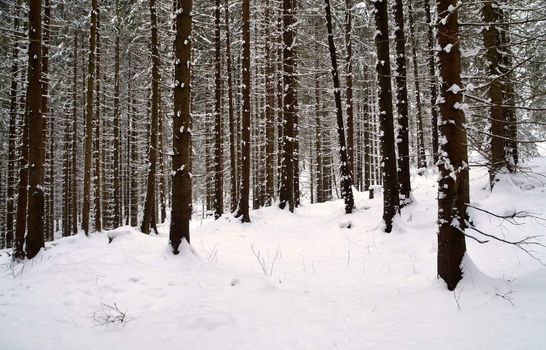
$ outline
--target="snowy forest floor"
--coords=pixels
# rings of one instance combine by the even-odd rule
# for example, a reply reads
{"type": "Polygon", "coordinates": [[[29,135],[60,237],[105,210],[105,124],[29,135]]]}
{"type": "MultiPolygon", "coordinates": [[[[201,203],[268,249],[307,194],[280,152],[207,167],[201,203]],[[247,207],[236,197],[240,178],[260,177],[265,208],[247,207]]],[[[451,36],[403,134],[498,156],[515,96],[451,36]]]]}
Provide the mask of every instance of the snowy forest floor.
{"type": "MultiPolygon", "coordinates": [[[[412,176],[415,202],[404,209],[393,233],[382,233],[382,197],[368,200],[367,193],[356,193],[356,212],[351,215],[344,215],[342,201],[305,205],[292,214],[274,207],[252,211],[250,224],[242,224],[231,216],[192,221],[192,248],[186,247],[180,255],[174,257],[167,248],[168,224],[161,225],[159,236],[142,234],[128,226],[88,237],[79,235],[54,241],[32,261],[13,265],[6,251],[0,251],[0,348],[9,349],[321,349],[546,349],[546,268],[516,247],[493,241],[483,245],[467,238],[468,253],[464,263],[464,279],[454,292],[449,292],[442,281],[436,278],[436,175],[430,172],[422,176],[412,176]],[[115,237],[109,245],[108,235],[115,237]],[[116,306],[123,314],[110,308],[116,306]]],[[[471,205],[503,215],[524,211],[546,218],[546,158],[538,158],[525,163],[526,175],[503,176],[491,194],[488,188],[488,175],[484,169],[472,169],[471,174],[471,205]]],[[[546,221],[532,218],[517,220],[522,225],[515,225],[473,209],[470,213],[474,224],[482,231],[512,240],[546,233],[546,221]]],[[[534,254],[546,263],[546,248],[537,247],[534,254]]],[[[476,232],[468,232],[482,239],[476,232]]]]}

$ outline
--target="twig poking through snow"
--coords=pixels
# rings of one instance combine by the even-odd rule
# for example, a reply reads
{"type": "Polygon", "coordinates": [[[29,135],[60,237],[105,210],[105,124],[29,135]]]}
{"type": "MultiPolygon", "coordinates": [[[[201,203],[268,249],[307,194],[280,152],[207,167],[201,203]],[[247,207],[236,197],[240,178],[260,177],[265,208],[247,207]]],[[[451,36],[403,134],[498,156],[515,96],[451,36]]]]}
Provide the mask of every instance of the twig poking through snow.
{"type": "Polygon", "coordinates": [[[275,255],[270,265],[269,269],[268,270],[267,264],[265,260],[265,257],[262,256],[260,251],[256,251],[253,244],[252,243],[251,248],[251,249],[254,255],[258,261],[263,273],[267,277],[271,277],[273,273],[276,261],[279,256],[279,249],[277,248],[275,255]]]}
{"type": "Polygon", "coordinates": [[[102,303],[101,310],[100,312],[93,312],[93,319],[95,323],[94,327],[100,326],[104,326],[120,324],[124,327],[130,321],[134,320],[134,318],[127,316],[127,310],[123,311],[120,310],[116,303],[109,305],[102,303]]]}

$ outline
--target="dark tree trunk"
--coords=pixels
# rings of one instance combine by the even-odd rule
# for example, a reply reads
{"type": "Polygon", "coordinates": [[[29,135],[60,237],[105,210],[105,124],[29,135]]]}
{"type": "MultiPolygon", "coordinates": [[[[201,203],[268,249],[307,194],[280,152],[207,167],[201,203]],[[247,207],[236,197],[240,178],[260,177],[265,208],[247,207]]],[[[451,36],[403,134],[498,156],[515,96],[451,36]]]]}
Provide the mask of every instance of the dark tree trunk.
{"type": "Polygon", "coordinates": [[[402,206],[409,203],[411,199],[410,167],[409,150],[409,131],[408,108],[407,74],[406,63],[404,17],[402,0],[395,0],[394,8],[395,30],[396,71],[396,77],[397,101],[396,105],[398,113],[398,133],[396,143],[398,147],[398,177],[400,200],[402,206]]]}
{"type": "Polygon", "coordinates": [[[422,169],[427,167],[427,165],[425,153],[424,136],[422,112],[421,91],[419,78],[417,50],[417,40],[415,31],[412,1],[414,0],[408,0],[408,9],[409,17],[410,33],[412,52],[413,69],[415,85],[416,102],[417,116],[416,114],[417,130],[417,143],[418,163],[418,167],[422,169]]]}
{"type": "Polygon", "coordinates": [[[226,37],[226,66],[228,78],[228,103],[229,123],[230,137],[229,135],[230,149],[230,205],[230,209],[233,213],[237,208],[238,183],[237,170],[237,145],[236,140],[237,128],[235,119],[235,115],[233,95],[232,64],[231,51],[231,45],[229,16],[229,0],[225,0],[225,15],[226,37]]]}
{"type": "Polygon", "coordinates": [[[28,185],[29,183],[28,171],[29,153],[29,116],[27,102],[25,106],[24,116],[22,126],[22,140],[20,150],[19,180],[18,187],[17,209],[14,244],[14,259],[24,259],[24,250],[25,232],[27,224],[28,185]]]}
{"type": "Polygon", "coordinates": [[[47,152],[46,149],[49,137],[50,150],[53,143],[52,135],[53,119],[50,115],[49,108],[49,48],[50,30],[51,8],[49,0],[44,0],[44,7],[43,28],[42,39],[42,55],[41,59],[42,71],[41,79],[42,89],[41,109],[42,115],[42,127],[44,151],[44,186],[46,183],[46,170],[45,163],[49,163],[49,175],[47,185],[47,192],[44,191],[44,203],[45,209],[44,218],[44,238],[48,241],[53,240],[53,198],[54,194],[53,173],[53,165],[52,152],[47,152]]]}
{"type": "Polygon", "coordinates": [[[437,12],[447,17],[438,20],[438,40],[441,48],[451,47],[450,50],[439,50],[439,67],[442,84],[440,90],[443,101],[439,104],[441,120],[439,131],[442,138],[447,139],[441,146],[440,158],[438,162],[440,173],[440,177],[438,185],[438,223],[439,227],[437,260],[438,274],[447,284],[448,290],[454,290],[458,283],[462,278],[461,264],[466,249],[464,232],[466,211],[466,204],[469,200],[468,164],[467,155],[467,143],[465,127],[465,116],[462,109],[458,108],[462,102],[462,94],[454,89],[454,85],[462,89],[461,76],[461,70],[460,41],[458,29],[458,12],[456,0],[437,0],[437,12]]]}
{"type": "Polygon", "coordinates": [[[500,63],[501,59],[499,51],[500,50],[501,38],[497,24],[501,19],[497,7],[498,5],[492,1],[486,1],[482,9],[483,22],[489,24],[482,30],[484,45],[486,51],[485,56],[488,62],[488,76],[490,80],[488,87],[488,97],[491,104],[489,112],[491,141],[490,147],[489,174],[490,186],[493,187],[496,175],[504,168],[508,165],[506,161],[505,152],[505,116],[503,106],[503,88],[502,79],[497,78],[501,73],[500,63]]]}
{"type": "Polygon", "coordinates": [[[90,231],[89,225],[90,213],[90,204],[91,174],[92,153],[93,143],[93,105],[94,101],[93,96],[94,92],[95,70],[96,40],[97,18],[98,9],[97,0],[92,0],[91,18],[89,40],[89,54],[87,74],[86,110],[85,117],[85,141],[84,172],[82,220],[82,228],[87,236],[90,231]]]}
{"type": "Polygon", "coordinates": [[[157,144],[159,101],[159,87],[160,77],[159,70],[160,62],[158,44],[158,35],[156,11],[156,0],[150,0],[149,3],[151,30],[151,47],[152,63],[151,86],[151,117],[149,141],[148,158],[149,167],[147,177],[147,187],[141,231],[149,235],[151,228],[157,234],[155,209],[156,205],[156,192],[157,144]]]}
{"type": "Polygon", "coordinates": [[[284,75],[283,70],[283,9],[279,6],[278,11],[277,30],[276,37],[277,35],[276,48],[276,57],[277,61],[276,68],[277,73],[276,78],[277,85],[276,87],[277,97],[276,99],[277,107],[277,164],[276,170],[277,178],[276,182],[277,186],[277,195],[280,197],[282,175],[283,153],[284,144],[283,131],[283,114],[284,110],[283,105],[284,98],[283,79],[284,75]]]}
{"type": "MultiPolygon", "coordinates": [[[[137,134],[136,103],[136,99],[133,94],[131,78],[128,83],[128,117],[129,121],[128,140],[128,145],[130,148],[130,161],[129,165],[130,179],[129,188],[130,186],[130,225],[133,227],[137,227],[138,223],[139,196],[139,188],[137,168],[138,160],[137,140],[138,140],[137,134]]],[[[129,71],[132,72],[131,62],[129,60],[129,71]]]]}
{"type": "MultiPolygon", "coordinates": [[[[19,40],[15,37],[12,54],[11,78],[10,97],[10,111],[9,130],[8,153],[8,166],[7,189],[6,225],[5,242],[5,247],[10,248],[13,246],[15,230],[14,221],[15,208],[16,166],[17,159],[16,158],[17,125],[18,109],[17,101],[18,95],[18,84],[17,77],[19,69],[18,61],[19,49],[19,40]]],[[[14,33],[18,32],[19,28],[19,10],[20,4],[18,0],[15,4],[13,27],[14,33]]]]}
{"type": "Polygon", "coordinates": [[[95,126],[94,153],[95,166],[94,167],[94,215],[95,231],[99,232],[102,231],[102,198],[102,180],[101,159],[102,155],[101,106],[101,102],[100,98],[101,92],[101,84],[100,39],[100,15],[97,8],[96,18],[97,16],[96,35],[96,54],[95,77],[95,115],[94,122],[95,126]]]}
{"type": "MultiPolygon", "coordinates": [[[[507,24],[501,31],[501,38],[502,52],[500,68],[503,78],[503,93],[504,99],[503,104],[508,107],[504,107],[504,119],[506,123],[505,134],[507,138],[505,143],[506,151],[506,160],[509,172],[515,172],[519,159],[517,137],[518,131],[517,118],[515,106],[515,102],[514,81],[512,71],[513,67],[512,58],[512,51],[510,43],[510,35],[507,24]]],[[[502,13],[503,22],[508,23],[510,22],[509,10],[505,10],[508,12],[502,13]]]]}
{"type": "Polygon", "coordinates": [[[73,235],[77,234],[78,228],[77,229],[78,217],[78,165],[77,161],[78,145],[78,120],[77,105],[78,97],[77,90],[78,78],[78,73],[77,69],[78,65],[78,32],[75,31],[74,41],[73,74],[73,85],[72,108],[72,139],[71,160],[72,164],[71,169],[72,170],[71,177],[71,209],[72,213],[71,216],[71,231],[73,235]]]}
{"type": "Polygon", "coordinates": [[[250,90],[250,28],[250,0],[243,0],[242,5],[242,25],[243,43],[242,66],[242,97],[243,101],[242,110],[241,153],[241,175],[239,199],[238,210],[236,216],[241,217],[242,222],[250,222],[249,209],[250,172],[250,90]]]}
{"type": "Polygon", "coordinates": [[[299,134],[300,130],[299,121],[299,112],[298,89],[299,80],[298,75],[298,65],[299,57],[298,59],[297,31],[297,27],[299,24],[297,20],[298,0],[292,0],[292,27],[293,35],[291,49],[293,56],[293,76],[294,94],[293,131],[293,178],[293,195],[294,207],[299,207],[301,204],[300,177],[300,164],[299,160],[300,156],[300,139],[299,134]]]}
{"type": "Polygon", "coordinates": [[[45,237],[47,241],[53,241],[54,237],[55,227],[54,228],[55,220],[55,188],[54,190],[55,184],[55,160],[53,155],[55,147],[55,140],[53,131],[53,127],[55,124],[55,118],[53,113],[51,113],[49,127],[49,176],[48,185],[51,186],[49,193],[47,210],[48,208],[47,217],[47,231],[45,231],[45,237]]]}
{"type": "Polygon", "coordinates": [[[435,27],[432,21],[431,10],[429,0],[424,0],[425,17],[428,28],[427,32],[428,56],[428,62],[430,82],[430,99],[431,113],[432,135],[432,144],[434,163],[438,161],[439,154],[438,153],[438,111],[436,103],[438,94],[437,89],[437,83],[435,63],[435,41],[433,28],[435,27]]]}
{"type": "Polygon", "coordinates": [[[296,115],[296,83],[294,73],[295,61],[294,56],[294,21],[292,0],[283,0],[283,84],[284,88],[283,109],[283,140],[282,161],[281,178],[280,199],[279,208],[284,209],[287,204],[290,211],[294,212],[294,156],[294,123],[296,115]]]}
{"type": "Polygon", "coordinates": [[[378,99],[380,125],[381,161],[383,178],[384,198],[383,219],[385,223],[385,232],[391,232],[393,219],[395,215],[399,212],[399,202],[394,130],[393,123],[391,80],[389,50],[388,19],[387,4],[385,0],[380,2],[374,2],[376,30],[375,39],[377,54],[377,63],[376,67],[378,78],[378,99]]]}
{"type": "Polygon", "coordinates": [[[191,92],[190,88],[191,76],[191,54],[192,40],[191,36],[192,30],[192,0],[177,0],[177,10],[175,14],[175,29],[176,34],[174,46],[175,70],[173,129],[172,184],[172,201],[170,233],[169,238],[174,254],[178,254],[181,242],[185,239],[190,244],[190,235],[189,224],[192,209],[190,165],[191,153],[191,119],[190,110],[191,92]]]}
{"type": "Polygon", "coordinates": [[[29,5],[29,34],[28,63],[27,109],[29,125],[28,143],[29,163],[31,165],[28,169],[28,204],[27,221],[28,225],[25,243],[25,251],[27,258],[32,259],[44,246],[44,171],[45,151],[43,135],[43,123],[41,109],[42,104],[41,63],[41,0],[30,0],[29,5]]]}
{"type": "Polygon", "coordinates": [[[68,107],[66,107],[64,114],[65,115],[64,128],[65,129],[63,146],[64,150],[63,161],[63,208],[62,231],[62,237],[66,237],[70,236],[70,217],[71,213],[70,208],[71,192],[70,168],[71,146],[71,141],[70,137],[71,129],[71,123],[69,118],[68,107]]]}
{"type": "Polygon", "coordinates": [[[216,220],[223,215],[224,210],[223,205],[224,200],[223,195],[223,123],[221,111],[222,98],[221,55],[221,36],[220,23],[221,19],[220,8],[220,0],[216,0],[215,13],[215,84],[214,126],[215,133],[214,144],[214,216],[216,220]]]}
{"type": "Polygon", "coordinates": [[[347,147],[348,171],[352,179],[354,179],[355,172],[354,149],[354,122],[353,89],[352,46],[352,0],[345,0],[345,31],[346,61],[346,101],[347,123],[347,147]]]}
{"type": "Polygon", "coordinates": [[[370,188],[372,177],[372,148],[370,134],[372,126],[369,99],[369,91],[366,87],[365,93],[363,111],[363,141],[364,145],[363,149],[364,157],[364,191],[369,191],[369,198],[372,199],[373,195],[373,191],[370,190],[370,188]]]}
{"type": "MultiPolygon", "coordinates": [[[[321,101],[320,98],[320,75],[316,73],[315,78],[315,147],[316,151],[315,155],[316,165],[316,176],[317,180],[316,191],[316,202],[320,203],[324,202],[324,181],[323,158],[322,133],[322,124],[320,116],[321,101]]],[[[315,53],[318,57],[318,46],[315,51],[315,53]]],[[[312,169],[309,170],[312,172],[312,169]]]]}
{"type": "Polygon", "coordinates": [[[352,179],[348,169],[348,163],[343,116],[339,78],[337,65],[336,50],[334,41],[330,5],[329,0],[325,0],[326,5],[325,8],[328,33],[328,39],[329,49],[332,67],[331,74],[332,74],[334,89],[334,97],[336,109],[337,125],[340,161],[341,194],[344,199],[345,205],[345,213],[348,214],[352,213],[354,206],[354,201],[352,189],[352,179]]]}
{"type": "Polygon", "coordinates": [[[272,205],[274,194],[274,155],[275,137],[274,133],[275,129],[274,120],[275,115],[274,106],[275,102],[274,81],[274,68],[272,56],[271,33],[272,23],[271,17],[272,17],[270,2],[267,0],[266,5],[265,14],[266,40],[265,44],[266,58],[266,75],[265,80],[266,98],[265,113],[266,123],[265,127],[266,129],[265,170],[266,174],[265,195],[265,204],[272,205]]]}
{"type": "Polygon", "coordinates": [[[158,134],[159,138],[158,148],[159,164],[159,174],[160,178],[159,183],[159,191],[160,213],[160,222],[164,223],[166,219],[166,199],[167,183],[167,179],[165,175],[164,142],[164,123],[163,121],[164,113],[162,105],[161,89],[159,89],[158,92],[159,107],[158,118],[158,126],[159,130],[158,134]]]}
{"type": "Polygon", "coordinates": [[[113,176],[114,187],[113,190],[113,223],[114,227],[118,227],[122,225],[121,212],[121,184],[120,180],[121,158],[121,141],[120,118],[120,112],[119,108],[120,102],[120,36],[121,34],[119,10],[119,2],[116,0],[115,5],[116,17],[115,30],[116,34],[115,39],[114,70],[114,112],[113,131],[114,135],[113,176]]]}

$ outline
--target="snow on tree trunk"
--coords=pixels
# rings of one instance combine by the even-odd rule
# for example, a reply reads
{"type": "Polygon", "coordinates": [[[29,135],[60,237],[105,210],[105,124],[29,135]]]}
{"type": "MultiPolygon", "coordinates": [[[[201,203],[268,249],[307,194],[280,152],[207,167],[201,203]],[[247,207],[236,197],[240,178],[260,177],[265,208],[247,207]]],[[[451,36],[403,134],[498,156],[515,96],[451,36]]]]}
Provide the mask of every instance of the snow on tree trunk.
{"type": "Polygon", "coordinates": [[[169,239],[174,254],[178,254],[180,245],[183,239],[190,243],[189,222],[191,218],[191,177],[190,170],[191,148],[191,126],[190,103],[191,91],[190,87],[191,77],[192,15],[192,0],[178,0],[175,13],[175,32],[174,55],[175,59],[174,94],[173,135],[172,180],[172,198],[171,221],[169,239]]]}
{"type": "Polygon", "coordinates": [[[392,103],[391,77],[389,50],[388,17],[386,0],[383,0],[374,2],[376,31],[375,36],[375,42],[377,54],[377,62],[376,67],[378,78],[378,99],[380,126],[381,160],[381,167],[383,179],[383,193],[384,199],[383,218],[385,225],[385,232],[391,232],[392,228],[393,218],[399,211],[399,205],[398,184],[396,164],[395,139],[394,133],[392,103]]]}
{"type": "Polygon", "coordinates": [[[439,134],[440,153],[438,163],[440,174],[438,185],[438,249],[437,258],[438,274],[446,283],[449,290],[454,290],[458,283],[462,278],[461,264],[466,248],[464,232],[465,227],[466,207],[469,200],[469,189],[467,147],[467,141],[465,125],[465,117],[462,107],[461,59],[458,20],[458,9],[456,0],[438,0],[437,5],[437,11],[440,15],[438,19],[438,40],[440,48],[438,55],[439,59],[439,70],[441,81],[439,109],[440,113],[439,134]]]}

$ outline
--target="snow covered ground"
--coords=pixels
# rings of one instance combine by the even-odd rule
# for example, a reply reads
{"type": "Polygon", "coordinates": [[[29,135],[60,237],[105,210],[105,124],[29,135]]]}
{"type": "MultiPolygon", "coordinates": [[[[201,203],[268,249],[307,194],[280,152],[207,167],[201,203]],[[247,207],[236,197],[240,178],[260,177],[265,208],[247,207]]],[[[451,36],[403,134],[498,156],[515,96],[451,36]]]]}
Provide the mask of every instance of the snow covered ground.
{"type": "MultiPolygon", "coordinates": [[[[173,256],[167,248],[168,224],[161,227],[159,236],[142,234],[129,227],[87,237],[80,235],[55,241],[35,259],[13,266],[6,251],[0,255],[0,349],[343,349],[546,349],[546,268],[520,249],[493,241],[483,245],[467,238],[468,254],[464,263],[465,277],[453,293],[436,276],[436,175],[429,173],[412,179],[415,203],[403,210],[393,233],[386,234],[381,231],[382,198],[369,200],[366,193],[356,193],[357,212],[348,216],[344,214],[342,201],[302,206],[294,215],[272,207],[251,212],[252,224],[243,224],[228,215],[215,222],[209,219],[192,223],[192,248],[186,247],[181,255],[173,256]],[[109,305],[125,312],[124,322],[103,324],[107,317],[121,317],[120,313],[110,310],[109,305]],[[110,245],[107,234],[115,237],[110,245]]],[[[504,176],[491,194],[487,188],[487,173],[482,169],[472,170],[472,205],[502,215],[523,211],[546,217],[546,157],[527,162],[528,175],[504,176]]],[[[512,240],[546,233],[546,221],[532,218],[518,220],[521,225],[513,225],[474,209],[471,220],[483,231],[512,240]]],[[[546,248],[535,247],[535,255],[546,262],[546,248]]],[[[475,237],[486,238],[470,231],[475,237]]]]}

